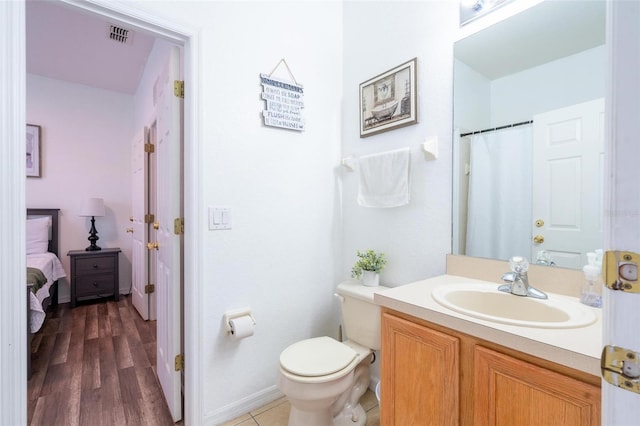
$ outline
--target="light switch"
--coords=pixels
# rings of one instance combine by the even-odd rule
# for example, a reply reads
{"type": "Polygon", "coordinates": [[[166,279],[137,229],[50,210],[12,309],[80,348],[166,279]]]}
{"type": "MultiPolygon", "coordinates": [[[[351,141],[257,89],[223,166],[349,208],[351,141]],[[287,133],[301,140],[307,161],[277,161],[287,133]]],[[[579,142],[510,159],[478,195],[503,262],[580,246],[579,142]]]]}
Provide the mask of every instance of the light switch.
{"type": "Polygon", "coordinates": [[[209,230],[216,230],[231,229],[231,209],[228,207],[209,207],[208,211],[209,211],[208,219],[209,225],[209,230]]]}

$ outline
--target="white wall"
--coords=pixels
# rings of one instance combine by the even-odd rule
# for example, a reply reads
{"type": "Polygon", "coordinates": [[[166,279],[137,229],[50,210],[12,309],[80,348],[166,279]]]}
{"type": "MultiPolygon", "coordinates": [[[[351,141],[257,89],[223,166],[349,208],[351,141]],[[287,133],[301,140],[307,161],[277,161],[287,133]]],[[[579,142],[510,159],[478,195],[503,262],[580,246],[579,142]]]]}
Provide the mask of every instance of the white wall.
{"type": "MultiPolygon", "coordinates": [[[[131,285],[131,256],[129,244],[129,234],[125,233],[130,212],[130,145],[133,102],[131,96],[27,74],[27,123],[41,125],[42,155],[42,178],[26,178],[26,207],[60,208],[60,258],[69,277],[70,273],[68,251],[82,249],[89,245],[90,218],[78,216],[84,200],[90,197],[102,197],[105,203],[106,217],[95,218],[99,238],[98,245],[102,247],[120,247],[123,251],[120,256],[120,293],[126,293],[131,285]]],[[[69,278],[60,281],[59,302],[70,301],[69,278]]]]}
{"type": "MultiPolygon", "coordinates": [[[[343,279],[348,278],[358,250],[374,249],[385,253],[389,262],[380,275],[381,285],[392,287],[445,273],[445,255],[451,251],[451,182],[453,39],[456,30],[457,6],[454,2],[398,2],[371,2],[344,2],[344,74],[342,150],[343,156],[359,156],[406,147],[411,148],[410,199],[409,205],[387,209],[366,208],[357,205],[358,175],[343,168],[337,169],[341,184],[344,239],[343,254],[340,269],[343,279]],[[417,56],[418,123],[365,138],[359,138],[359,84],[409,60],[417,56]],[[438,138],[439,159],[427,162],[419,146],[428,138],[438,138]]],[[[371,369],[374,382],[379,378],[379,362],[371,369]]]]}
{"type": "Polygon", "coordinates": [[[564,58],[495,80],[491,82],[491,127],[531,120],[535,114],[595,99],[604,97],[605,89],[606,53],[605,46],[600,46],[564,58]]]}
{"type": "Polygon", "coordinates": [[[460,61],[455,60],[455,78],[456,84],[454,92],[455,126],[459,126],[464,131],[472,131],[524,121],[531,120],[535,114],[603,97],[605,92],[605,75],[606,53],[603,45],[579,53],[491,81],[460,61]]]}
{"type": "Polygon", "coordinates": [[[445,254],[451,251],[451,172],[453,41],[456,29],[457,9],[455,2],[407,2],[399,1],[371,3],[370,2],[344,2],[344,84],[342,148],[343,154],[358,156],[405,147],[411,147],[411,200],[408,205],[389,209],[363,208],[356,203],[358,175],[343,168],[338,170],[342,182],[344,227],[344,253],[341,268],[343,278],[347,278],[351,267],[356,259],[356,251],[370,248],[387,254],[388,264],[381,274],[381,285],[394,286],[441,274],[445,269],[445,254]],[[417,56],[418,124],[413,125],[361,139],[359,135],[359,84],[408,60],[417,56]],[[435,138],[439,141],[439,159],[426,162],[419,146],[428,138],[435,138]]]}
{"type": "Polygon", "coordinates": [[[484,129],[490,127],[491,123],[491,80],[476,71],[461,61],[456,59],[454,61],[454,129],[460,129],[460,133],[484,129]]]}
{"type": "MultiPolygon", "coordinates": [[[[218,423],[279,396],[276,386],[280,352],[294,341],[324,334],[337,335],[338,314],[332,294],[343,273],[335,268],[339,260],[341,231],[339,198],[334,170],[340,159],[342,48],[342,5],[338,2],[138,2],[138,6],[174,22],[183,22],[200,30],[202,45],[200,54],[202,114],[201,130],[203,218],[209,206],[226,206],[232,209],[233,230],[209,231],[205,223],[198,224],[203,236],[204,275],[201,322],[205,331],[198,354],[204,367],[202,383],[205,400],[203,423],[218,423]],[[261,98],[260,73],[270,73],[283,57],[296,80],[304,86],[306,131],[297,132],[262,126],[261,113],[265,105],[261,98]],[[257,322],[254,336],[240,341],[231,341],[222,325],[225,310],[250,307],[257,322]]],[[[290,79],[285,67],[281,67],[275,75],[290,79]]]]}

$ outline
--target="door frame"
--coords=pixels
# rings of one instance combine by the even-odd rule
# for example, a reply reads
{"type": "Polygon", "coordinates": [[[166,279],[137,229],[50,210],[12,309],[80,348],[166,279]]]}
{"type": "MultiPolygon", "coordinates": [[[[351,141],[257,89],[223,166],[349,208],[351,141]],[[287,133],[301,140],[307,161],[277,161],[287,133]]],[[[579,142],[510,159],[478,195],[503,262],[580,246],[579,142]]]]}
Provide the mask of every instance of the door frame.
{"type": "MultiPolygon", "coordinates": [[[[199,177],[201,173],[200,120],[196,119],[201,115],[200,78],[200,34],[196,30],[129,6],[120,2],[114,3],[104,0],[59,0],[69,6],[123,23],[134,29],[139,29],[183,47],[185,78],[184,129],[184,183],[183,190],[185,223],[184,246],[184,325],[183,330],[185,363],[184,380],[184,424],[199,424],[204,417],[203,371],[195,344],[202,338],[201,317],[201,305],[196,295],[201,294],[200,287],[202,281],[201,238],[196,231],[202,221],[199,177]]],[[[25,232],[24,213],[26,209],[24,167],[25,143],[24,127],[26,123],[26,27],[24,2],[0,2],[0,42],[7,59],[0,71],[4,77],[0,81],[1,92],[5,94],[0,101],[3,112],[3,124],[0,128],[0,163],[4,178],[0,180],[0,198],[3,209],[0,232],[5,237],[0,240],[0,263],[4,280],[19,282],[24,281],[25,255],[25,232]]],[[[26,424],[27,406],[26,355],[26,294],[21,286],[3,286],[3,296],[0,300],[0,373],[3,384],[0,388],[0,424],[26,424]]]]}

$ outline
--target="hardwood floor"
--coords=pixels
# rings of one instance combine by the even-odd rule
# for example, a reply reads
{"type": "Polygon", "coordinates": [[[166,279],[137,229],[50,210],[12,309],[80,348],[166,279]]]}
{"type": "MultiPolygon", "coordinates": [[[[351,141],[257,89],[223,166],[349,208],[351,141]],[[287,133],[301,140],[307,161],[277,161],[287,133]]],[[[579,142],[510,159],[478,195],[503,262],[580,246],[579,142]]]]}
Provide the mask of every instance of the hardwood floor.
{"type": "Polygon", "coordinates": [[[131,304],[131,296],[121,296],[118,302],[110,300],[80,305],[72,310],[68,304],[60,304],[48,313],[45,323],[32,342],[32,376],[28,383],[28,421],[30,425],[92,425],[154,425],[174,425],[155,374],[156,352],[156,325],[154,321],[144,322],[131,304]]]}

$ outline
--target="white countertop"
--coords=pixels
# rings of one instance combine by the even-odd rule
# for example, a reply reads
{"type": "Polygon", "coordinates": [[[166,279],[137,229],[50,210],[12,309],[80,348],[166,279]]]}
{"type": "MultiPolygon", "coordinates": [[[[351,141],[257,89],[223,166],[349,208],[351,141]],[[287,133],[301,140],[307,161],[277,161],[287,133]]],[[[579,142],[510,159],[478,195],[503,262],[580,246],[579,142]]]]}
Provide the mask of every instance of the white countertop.
{"type": "MultiPolygon", "coordinates": [[[[451,275],[440,276],[388,289],[382,289],[374,294],[376,304],[476,337],[594,375],[600,376],[600,357],[602,349],[602,318],[601,309],[584,306],[594,312],[597,318],[596,322],[586,327],[557,329],[516,326],[488,321],[468,316],[449,309],[441,305],[432,298],[431,293],[436,286],[467,282],[476,283],[488,283],[479,280],[451,275]]],[[[550,299],[557,296],[549,293],[550,299]]]]}

